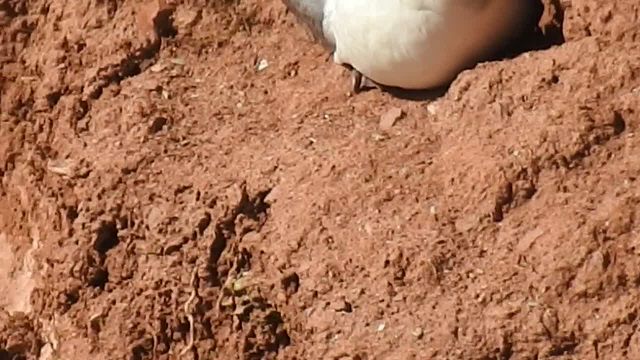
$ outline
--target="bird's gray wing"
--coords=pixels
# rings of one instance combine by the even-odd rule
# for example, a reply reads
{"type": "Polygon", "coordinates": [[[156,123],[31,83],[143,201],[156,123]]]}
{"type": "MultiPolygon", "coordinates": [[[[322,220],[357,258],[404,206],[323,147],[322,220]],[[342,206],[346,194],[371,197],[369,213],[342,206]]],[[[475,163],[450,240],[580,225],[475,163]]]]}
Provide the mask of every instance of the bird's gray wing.
{"type": "Polygon", "coordinates": [[[304,24],[310,31],[316,41],[320,42],[331,51],[335,51],[335,44],[333,44],[331,39],[327,37],[323,30],[324,10],[325,0],[282,0],[288,10],[292,12],[298,20],[304,24]]]}

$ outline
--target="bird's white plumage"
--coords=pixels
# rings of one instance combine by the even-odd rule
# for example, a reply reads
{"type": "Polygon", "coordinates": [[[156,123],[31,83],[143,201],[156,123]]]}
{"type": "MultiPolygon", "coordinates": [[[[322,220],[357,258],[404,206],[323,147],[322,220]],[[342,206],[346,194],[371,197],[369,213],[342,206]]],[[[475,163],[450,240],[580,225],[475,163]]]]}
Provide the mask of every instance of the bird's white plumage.
{"type": "Polygon", "coordinates": [[[521,23],[525,11],[524,0],[326,0],[324,8],[323,31],[335,44],[334,61],[339,64],[348,64],[372,80],[384,85],[412,89],[422,89],[440,86],[453,79],[460,70],[474,62],[490,48],[505,38],[521,23]]]}

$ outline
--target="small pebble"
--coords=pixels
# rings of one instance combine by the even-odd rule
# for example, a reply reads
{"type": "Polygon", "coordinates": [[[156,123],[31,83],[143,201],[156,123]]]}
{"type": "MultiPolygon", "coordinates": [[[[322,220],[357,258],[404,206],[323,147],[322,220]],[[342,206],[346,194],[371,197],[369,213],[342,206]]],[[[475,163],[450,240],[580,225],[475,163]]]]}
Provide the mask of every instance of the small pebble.
{"type": "Polygon", "coordinates": [[[437,113],[437,105],[434,103],[429,103],[426,108],[429,113],[429,114],[434,115],[438,114],[437,113]]]}
{"type": "Polygon", "coordinates": [[[265,69],[269,66],[268,61],[265,59],[261,59],[263,60],[260,60],[257,66],[257,70],[260,71],[264,70],[265,69]]]}
{"type": "Polygon", "coordinates": [[[344,299],[339,300],[332,303],[332,307],[334,311],[339,312],[351,313],[352,311],[352,305],[344,299]]]}
{"type": "Polygon", "coordinates": [[[172,63],[176,65],[184,65],[185,63],[185,61],[181,58],[174,58],[170,60],[171,62],[172,63]]]}
{"type": "Polygon", "coordinates": [[[47,165],[47,169],[51,172],[60,175],[71,176],[73,173],[70,163],[65,160],[50,160],[47,165]]]}
{"type": "Polygon", "coordinates": [[[163,70],[164,70],[165,66],[164,64],[158,63],[150,67],[150,70],[153,72],[159,72],[163,70]]]}
{"type": "Polygon", "coordinates": [[[381,116],[379,126],[381,130],[385,131],[391,129],[395,124],[404,114],[401,108],[394,107],[381,116]]]}

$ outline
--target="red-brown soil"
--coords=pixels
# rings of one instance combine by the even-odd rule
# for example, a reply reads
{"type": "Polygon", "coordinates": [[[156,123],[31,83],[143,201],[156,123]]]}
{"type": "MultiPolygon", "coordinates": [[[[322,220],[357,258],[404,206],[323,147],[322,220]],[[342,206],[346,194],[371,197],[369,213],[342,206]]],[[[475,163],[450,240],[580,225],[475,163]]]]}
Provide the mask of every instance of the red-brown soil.
{"type": "Polygon", "coordinates": [[[376,90],[353,95],[348,93],[349,77],[303,30],[278,0],[167,1],[167,5],[114,0],[0,0],[0,359],[613,359],[640,359],[640,135],[640,3],[636,0],[547,0],[537,36],[521,40],[525,51],[505,59],[485,62],[460,74],[447,90],[418,101],[376,90]]]}

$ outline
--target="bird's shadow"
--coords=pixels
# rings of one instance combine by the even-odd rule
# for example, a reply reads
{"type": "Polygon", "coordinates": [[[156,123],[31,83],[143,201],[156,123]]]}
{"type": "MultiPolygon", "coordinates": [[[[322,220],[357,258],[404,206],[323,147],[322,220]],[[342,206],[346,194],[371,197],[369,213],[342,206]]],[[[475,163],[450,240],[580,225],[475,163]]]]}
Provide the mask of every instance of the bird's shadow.
{"type": "Polygon", "coordinates": [[[380,91],[387,93],[392,96],[403,100],[414,101],[420,102],[430,100],[435,100],[443,96],[447,93],[451,83],[449,83],[444,86],[437,88],[421,90],[411,90],[393,87],[383,86],[379,86],[380,91]]]}

